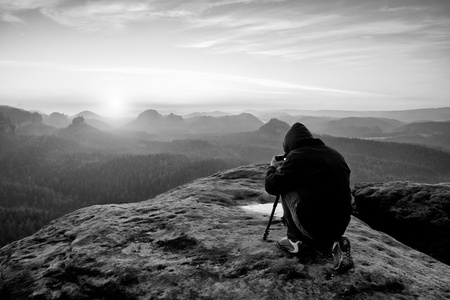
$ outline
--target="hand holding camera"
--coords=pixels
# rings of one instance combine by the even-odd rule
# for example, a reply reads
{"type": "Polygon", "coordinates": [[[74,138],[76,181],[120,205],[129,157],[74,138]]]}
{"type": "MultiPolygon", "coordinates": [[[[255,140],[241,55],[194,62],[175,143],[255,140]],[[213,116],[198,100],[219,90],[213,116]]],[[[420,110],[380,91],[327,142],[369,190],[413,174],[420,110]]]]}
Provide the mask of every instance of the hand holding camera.
{"type": "Polygon", "coordinates": [[[276,168],[280,167],[283,163],[286,157],[285,154],[283,155],[277,155],[273,157],[271,162],[270,165],[271,166],[275,167],[276,168]]]}

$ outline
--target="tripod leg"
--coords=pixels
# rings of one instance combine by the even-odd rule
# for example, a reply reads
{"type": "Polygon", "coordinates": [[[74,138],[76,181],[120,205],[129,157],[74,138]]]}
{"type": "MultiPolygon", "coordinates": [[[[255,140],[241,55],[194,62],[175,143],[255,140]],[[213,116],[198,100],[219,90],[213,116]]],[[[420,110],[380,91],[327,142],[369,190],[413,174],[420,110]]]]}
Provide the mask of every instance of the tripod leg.
{"type": "Polygon", "coordinates": [[[273,205],[273,208],[265,231],[263,236],[263,240],[267,240],[270,230],[271,223],[276,209],[278,203],[280,198],[280,195],[277,195],[275,201],[273,205]]]}

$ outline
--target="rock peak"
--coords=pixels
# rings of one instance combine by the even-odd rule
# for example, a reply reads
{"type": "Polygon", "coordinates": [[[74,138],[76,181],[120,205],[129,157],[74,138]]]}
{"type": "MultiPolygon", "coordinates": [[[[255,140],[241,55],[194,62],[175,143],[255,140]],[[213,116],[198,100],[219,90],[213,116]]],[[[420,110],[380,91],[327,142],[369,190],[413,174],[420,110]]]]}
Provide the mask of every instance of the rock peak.
{"type": "Polygon", "coordinates": [[[260,127],[259,131],[263,133],[275,136],[284,135],[290,128],[290,126],[285,122],[279,120],[275,118],[273,118],[268,122],[260,127]]]}
{"type": "Polygon", "coordinates": [[[351,241],[356,268],[347,273],[339,274],[332,271],[332,259],[305,248],[299,257],[285,255],[276,247],[274,241],[285,235],[285,229],[279,220],[274,221],[268,242],[261,240],[269,217],[241,209],[242,205],[258,203],[272,203],[274,197],[264,192],[264,177],[266,165],[259,164],[241,167],[196,180],[143,202],[118,205],[98,205],[78,210],[55,221],[31,236],[3,247],[0,251],[0,299],[28,298],[33,299],[266,299],[333,299],[337,298],[378,299],[444,299],[450,297],[450,267],[404,245],[387,235],[372,229],[356,218],[352,219],[346,234],[351,241]]]}
{"type": "Polygon", "coordinates": [[[147,118],[154,119],[159,119],[163,117],[157,110],[152,109],[148,109],[138,115],[137,119],[149,119],[147,118]]]}

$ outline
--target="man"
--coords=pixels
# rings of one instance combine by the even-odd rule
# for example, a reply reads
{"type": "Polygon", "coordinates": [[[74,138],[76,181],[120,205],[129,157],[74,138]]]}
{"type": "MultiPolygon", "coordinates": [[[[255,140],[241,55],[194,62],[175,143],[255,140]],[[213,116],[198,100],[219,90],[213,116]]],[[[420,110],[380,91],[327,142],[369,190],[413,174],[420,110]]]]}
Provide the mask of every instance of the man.
{"type": "Polygon", "coordinates": [[[287,236],[276,243],[279,248],[291,253],[298,253],[299,247],[302,243],[312,246],[321,251],[332,252],[334,259],[334,269],[340,271],[344,271],[353,267],[353,262],[350,250],[350,241],[343,235],[349,223],[352,209],[351,204],[351,193],[349,180],[350,170],[343,157],[335,150],[325,145],[320,139],[314,138],[308,129],[302,123],[296,123],[287,131],[283,144],[285,160],[279,161],[274,157],[267,172],[265,182],[265,188],[268,193],[274,195],[281,195],[281,200],[284,212],[284,221],[287,228],[287,236]]]}

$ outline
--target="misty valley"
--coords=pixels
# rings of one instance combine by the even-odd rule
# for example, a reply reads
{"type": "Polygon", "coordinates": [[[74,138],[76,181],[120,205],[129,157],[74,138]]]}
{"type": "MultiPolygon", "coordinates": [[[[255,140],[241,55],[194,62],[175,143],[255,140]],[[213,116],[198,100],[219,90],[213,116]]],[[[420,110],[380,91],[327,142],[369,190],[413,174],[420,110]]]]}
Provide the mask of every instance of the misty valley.
{"type": "Polygon", "coordinates": [[[370,182],[409,181],[436,183],[450,181],[450,108],[408,111],[371,112],[317,111],[285,111],[263,112],[251,111],[235,115],[222,112],[198,113],[181,116],[173,114],[163,115],[155,110],[146,110],[133,119],[111,119],[86,111],[74,116],[69,116],[59,113],[46,114],[28,111],[8,106],[0,106],[0,247],[15,240],[31,234],[52,220],[78,208],[98,204],[136,202],[145,200],[200,177],[208,176],[222,170],[253,163],[268,163],[273,156],[281,153],[283,136],[293,123],[301,122],[327,144],[343,154],[351,169],[351,183],[370,182]]]}

